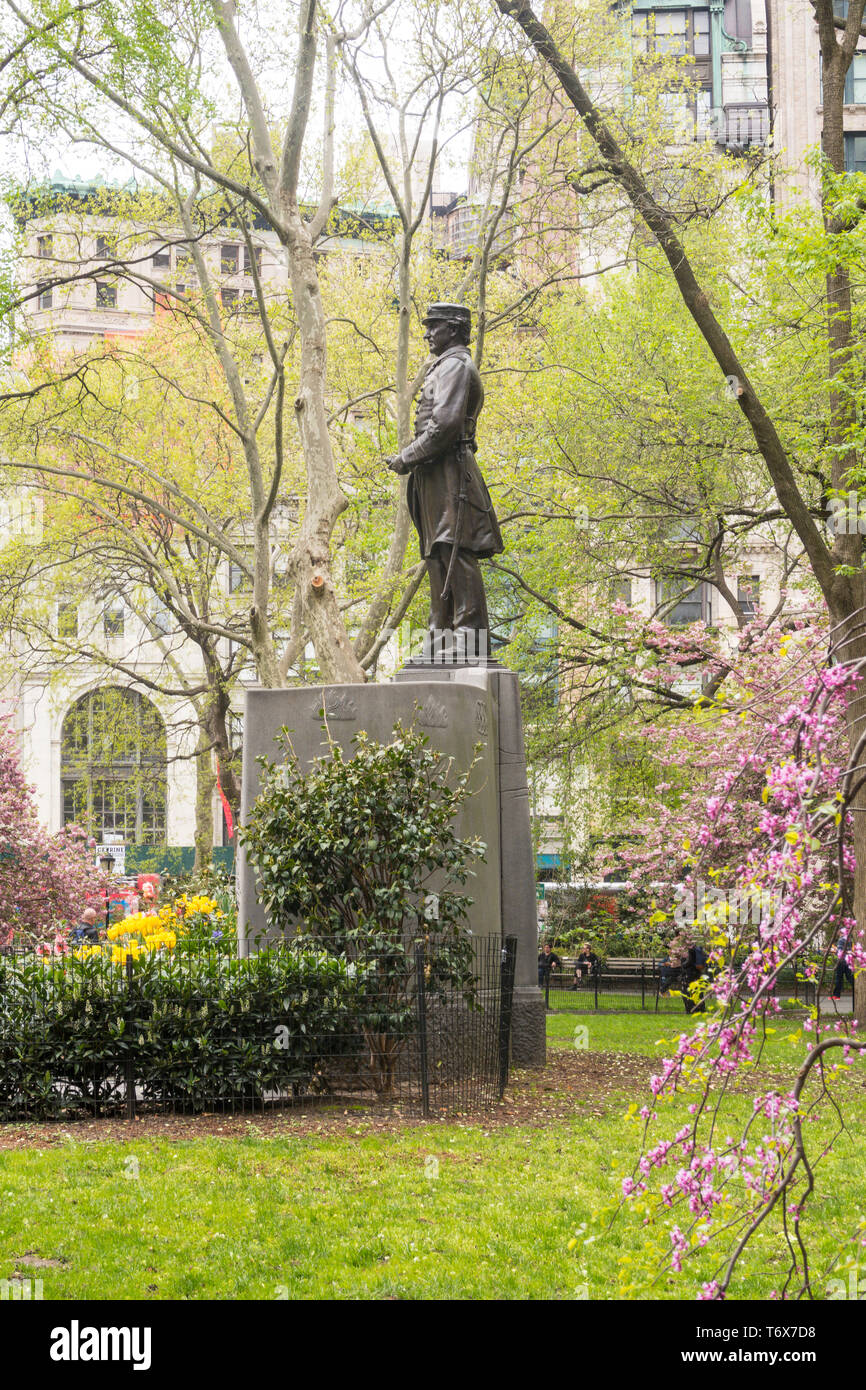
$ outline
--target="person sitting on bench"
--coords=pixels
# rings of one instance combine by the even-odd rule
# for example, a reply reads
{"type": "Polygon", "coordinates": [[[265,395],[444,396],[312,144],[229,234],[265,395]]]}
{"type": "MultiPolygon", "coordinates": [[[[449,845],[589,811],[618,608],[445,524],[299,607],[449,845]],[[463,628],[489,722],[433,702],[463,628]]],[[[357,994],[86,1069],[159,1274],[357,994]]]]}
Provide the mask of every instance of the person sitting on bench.
{"type": "Polygon", "coordinates": [[[561,972],[562,962],[559,956],[553,951],[549,942],[545,942],[538,958],[538,984],[540,988],[547,988],[550,983],[551,972],[554,967],[561,972]]]}
{"type": "Polygon", "coordinates": [[[592,951],[589,943],[585,941],[582,945],[575,964],[574,979],[576,984],[582,983],[583,977],[597,973],[599,965],[599,957],[592,951]]]}

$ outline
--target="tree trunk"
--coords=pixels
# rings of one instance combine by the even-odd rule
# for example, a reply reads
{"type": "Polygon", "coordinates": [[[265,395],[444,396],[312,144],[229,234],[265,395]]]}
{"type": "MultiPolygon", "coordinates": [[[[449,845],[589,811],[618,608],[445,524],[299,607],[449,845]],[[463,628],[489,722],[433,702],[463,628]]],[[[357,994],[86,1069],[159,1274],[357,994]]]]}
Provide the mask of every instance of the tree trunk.
{"type": "MultiPolygon", "coordinates": [[[[858,453],[847,445],[857,421],[848,377],[853,359],[851,282],[847,267],[837,263],[826,275],[826,313],[828,352],[830,470],[833,488],[847,494],[849,488],[857,490],[858,453]]],[[[825,594],[834,626],[833,658],[842,662],[863,662],[866,673],[866,633],[863,626],[866,579],[862,570],[863,541],[856,525],[847,525],[834,536],[833,561],[850,572],[835,575],[831,594],[825,594]]],[[[822,152],[836,175],[845,172],[843,115],[845,78],[851,59],[845,48],[827,28],[827,16],[819,17],[822,45],[822,152]]],[[[866,786],[856,791],[850,805],[852,817],[852,848],[855,859],[853,894],[858,940],[866,939],[866,786]]],[[[851,699],[846,714],[849,751],[854,755],[866,723],[866,692],[851,699]]],[[[866,1021],[866,973],[855,979],[854,1004],[855,1018],[866,1021]]],[[[835,225],[836,211],[828,206],[825,196],[823,209],[825,230],[829,236],[841,229],[835,225]]]]}
{"type": "MultiPolygon", "coordinates": [[[[360,662],[368,655],[376,642],[383,624],[391,612],[401,584],[403,568],[412,527],[407,505],[407,479],[402,477],[393,533],[381,582],[365,616],[355,643],[355,652],[360,662]]],[[[412,241],[404,234],[401,248],[398,281],[399,314],[395,379],[398,450],[403,448],[412,440],[411,407],[416,382],[420,385],[421,373],[413,383],[409,378],[411,294],[410,261],[412,241]]]]}
{"type": "Polygon", "coordinates": [[[307,500],[302,524],[290,561],[294,580],[300,591],[304,614],[304,623],[316,652],[323,683],[360,683],[367,679],[350,643],[339,607],[331,570],[331,541],[335,523],[348,504],[339,486],[328,427],[326,405],[326,336],[325,317],[310,237],[298,213],[293,215],[289,253],[290,281],[301,341],[301,363],[299,389],[294,406],[307,472],[307,500]]]}
{"type": "Polygon", "coordinates": [[[212,762],[211,742],[205,727],[201,727],[198,742],[196,768],[196,807],[194,872],[201,873],[211,868],[214,832],[213,795],[215,780],[212,762]]]}
{"type": "Polygon", "coordinates": [[[218,768],[220,785],[237,824],[240,808],[240,766],[238,752],[232,745],[228,725],[230,702],[228,693],[222,684],[214,684],[205,715],[205,727],[209,743],[215,757],[218,768]]]}

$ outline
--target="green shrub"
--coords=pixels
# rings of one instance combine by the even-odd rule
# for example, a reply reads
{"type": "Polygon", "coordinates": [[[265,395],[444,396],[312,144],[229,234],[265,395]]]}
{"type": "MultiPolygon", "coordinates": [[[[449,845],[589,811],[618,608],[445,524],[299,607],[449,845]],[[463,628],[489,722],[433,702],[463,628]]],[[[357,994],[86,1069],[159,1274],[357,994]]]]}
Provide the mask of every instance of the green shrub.
{"type": "Polygon", "coordinates": [[[583,943],[587,940],[604,965],[610,957],[619,958],[654,957],[660,959],[667,956],[670,946],[670,938],[666,938],[649,927],[639,937],[620,927],[617,922],[609,918],[602,918],[587,929],[575,929],[557,932],[547,929],[539,939],[539,945],[548,939],[555,950],[568,955],[577,955],[583,943]]]}
{"type": "Polygon", "coordinates": [[[95,1110],[114,1101],[121,1085],[130,1039],[123,1004],[124,977],[122,971],[100,956],[78,959],[70,956],[0,956],[0,1113],[9,1118],[22,1114],[44,1117],[80,1106],[95,1110]]]}
{"type": "Polygon", "coordinates": [[[279,948],[240,961],[211,950],[182,957],[159,951],[132,961],[129,973],[106,956],[0,957],[0,1116],[45,1118],[79,1108],[95,1111],[116,1103],[123,1092],[128,1062],[136,1088],[147,1102],[191,1110],[240,1102],[260,1102],[272,1091],[300,1093],[317,1084],[323,1059],[358,1052],[361,1041],[359,986],[363,973],[320,951],[299,952],[279,948]]]}
{"type": "Polygon", "coordinates": [[[453,818],[469,794],[469,770],[452,778],[452,764],[429,746],[424,733],[397,725],[391,742],[384,746],[360,732],[348,759],[337,744],[305,772],[294,753],[287,730],[281,734],[287,761],[274,764],[262,758],[262,789],[240,834],[258,878],[258,894],[273,929],[320,943],[330,951],[365,962],[361,989],[366,1007],[365,1028],[377,1091],[390,1092],[397,1057],[412,1026],[414,979],[412,941],[421,934],[427,945],[425,984],[429,995],[457,988],[467,1004],[474,1004],[473,950],[465,919],[472,900],[457,890],[471,875],[470,861],[484,855],[482,842],[457,837],[453,818]]]}
{"type": "Polygon", "coordinates": [[[589,941],[593,949],[603,962],[612,957],[663,957],[667,955],[673,930],[670,924],[666,933],[649,922],[652,912],[652,902],[645,892],[625,892],[605,902],[598,890],[584,887],[558,890],[549,898],[548,915],[540,942],[549,941],[556,950],[576,955],[584,941],[589,941]]]}

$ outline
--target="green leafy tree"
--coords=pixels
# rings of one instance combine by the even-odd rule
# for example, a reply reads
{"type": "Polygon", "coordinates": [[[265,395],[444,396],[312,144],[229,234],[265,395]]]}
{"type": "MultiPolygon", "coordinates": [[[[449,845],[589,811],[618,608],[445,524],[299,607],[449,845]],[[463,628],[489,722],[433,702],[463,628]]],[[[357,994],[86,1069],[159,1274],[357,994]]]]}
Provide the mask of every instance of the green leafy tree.
{"type": "MultiPolygon", "coordinates": [[[[695,339],[714,361],[720,379],[732,384],[736,402],[762,461],[767,483],[796,534],[831,614],[833,657],[841,661],[861,661],[866,651],[863,624],[866,595],[864,536],[857,525],[835,525],[829,538],[796,469],[796,450],[786,435],[784,417],[762,387],[760,344],[738,342],[723,305],[715,306],[700,258],[690,243],[689,224],[695,215],[682,206],[682,183],[659,178],[656,141],[637,140],[605,103],[592,99],[592,78],[581,72],[580,36],[567,12],[554,18],[549,29],[523,0],[495,0],[498,10],[519,28],[595,144],[603,174],[658,249],[659,257],[695,327],[695,339]]],[[[845,18],[838,17],[832,0],[813,0],[822,56],[822,145],[819,162],[823,231],[799,249],[801,264],[821,279],[820,309],[824,320],[823,355],[828,367],[821,390],[825,435],[819,472],[826,494],[846,495],[862,483],[862,348],[856,288],[862,270],[863,176],[846,172],[844,138],[844,87],[855,49],[864,30],[864,0],[851,0],[845,18]]],[[[859,937],[866,933],[866,790],[862,785],[854,801],[855,903],[859,937]]],[[[856,761],[863,748],[864,697],[860,694],[848,702],[848,738],[856,761]]],[[[855,1007],[861,1017],[866,1007],[866,974],[857,981],[855,1007]]]]}

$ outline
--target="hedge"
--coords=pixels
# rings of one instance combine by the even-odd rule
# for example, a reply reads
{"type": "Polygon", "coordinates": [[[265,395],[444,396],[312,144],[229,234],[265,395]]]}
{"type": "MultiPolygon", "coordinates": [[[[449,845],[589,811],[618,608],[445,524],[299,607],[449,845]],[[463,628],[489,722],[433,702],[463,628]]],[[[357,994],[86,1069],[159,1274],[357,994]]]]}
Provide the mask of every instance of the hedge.
{"type": "Polygon", "coordinates": [[[210,950],[182,957],[159,951],[119,967],[106,956],[0,956],[0,1118],[49,1118],[82,1108],[93,1113],[124,1101],[128,1076],[141,1102],[183,1110],[199,1110],[238,1103],[263,1103],[270,1093],[300,1094],[316,1084],[322,1059],[358,1053],[362,1027],[359,982],[351,965],[322,951],[301,952],[277,948],[241,960],[210,950]]]}

